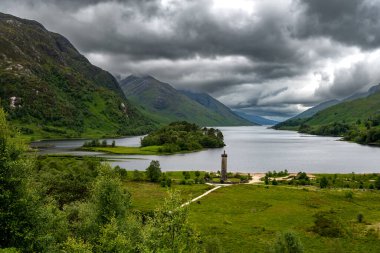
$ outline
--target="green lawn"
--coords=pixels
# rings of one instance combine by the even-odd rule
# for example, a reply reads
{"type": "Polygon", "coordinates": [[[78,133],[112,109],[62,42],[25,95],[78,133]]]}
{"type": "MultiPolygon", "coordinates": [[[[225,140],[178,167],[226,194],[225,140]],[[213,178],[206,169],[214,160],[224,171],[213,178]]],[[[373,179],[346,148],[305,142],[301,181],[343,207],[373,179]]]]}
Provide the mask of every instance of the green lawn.
{"type": "Polygon", "coordinates": [[[354,191],[354,197],[351,201],[345,196],[346,190],[320,190],[313,187],[306,189],[284,186],[270,187],[251,185],[235,185],[216,190],[202,199],[200,203],[191,204],[190,219],[204,237],[217,236],[226,252],[266,252],[275,239],[279,231],[295,231],[299,236],[306,252],[380,252],[380,240],[365,235],[370,227],[380,228],[380,191],[354,191]],[[332,238],[322,237],[310,231],[310,229],[314,222],[314,214],[320,211],[334,209],[339,217],[343,219],[349,232],[347,236],[342,238],[332,238]],[[359,213],[363,213],[366,224],[356,222],[356,218],[359,213]]]}

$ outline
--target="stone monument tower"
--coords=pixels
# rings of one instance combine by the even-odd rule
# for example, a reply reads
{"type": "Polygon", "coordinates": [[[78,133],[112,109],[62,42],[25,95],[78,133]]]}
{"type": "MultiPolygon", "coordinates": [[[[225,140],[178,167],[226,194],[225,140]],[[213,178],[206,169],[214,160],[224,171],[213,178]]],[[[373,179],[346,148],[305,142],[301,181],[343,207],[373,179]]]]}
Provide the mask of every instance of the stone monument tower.
{"type": "Polygon", "coordinates": [[[227,155],[225,151],[224,152],[221,156],[222,157],[221,168],[221,181],[226,182],[227,180],[227,155]]]}

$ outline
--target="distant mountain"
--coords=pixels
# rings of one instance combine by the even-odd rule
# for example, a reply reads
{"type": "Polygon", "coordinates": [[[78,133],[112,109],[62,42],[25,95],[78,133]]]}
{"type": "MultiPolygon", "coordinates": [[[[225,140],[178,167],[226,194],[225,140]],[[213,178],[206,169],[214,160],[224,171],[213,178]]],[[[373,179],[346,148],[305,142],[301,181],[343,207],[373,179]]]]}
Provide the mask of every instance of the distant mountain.
{"type": "Polygon", "coordinates": [[[318,135],[336,136],[340,136],[347,140],[365,144],[380,145],[380,86],[374,86],[369,91],[369,95],[368,96],[352,100],[345,101],[320,111],[313,116],[309,118],[295,120],[291,120],[278,124],[273,128],[280,129],[292,129],[300,132],[318,135]]]}
{"type": "Polygon", "coordinates": [[[240,122],[240,124],[245,125],[253,123],[246,119],[245,119],[237,114],[229,108],[222,103],[206,93],[198,93],[190,91],[180,90],[179,92],[208,109],[226,118],[227,119],[235,120],[236,122],[240,122]]]}
{"type": "Polygon", "coordinates": [[[316,113],[337,104],[341,102],[340,100],[334,99],[335,100],[331,100],[323,102],[311,108],[310,108],[303,112],[293,117],[292,119],[302,119],[309,118],[316,114],[316,113]]]}
{"type": "Polygon", "coordinates": [[[41,24],[35,21],[23,19],[6,14],[0,13],[0,94],[1,106],[5,109],[12,124],[19,127],[22,133],[34,136],[35,138],[97,136],[134,134],[143,133],[155,126],[135,109],[126,99],[114,77],[109,73],[93,65],[64,37],[56,33],[47,31],[41,24]]]}
{"type": "Polygon", "coordinates": [[[246,119],[255,124],[260,125],[274,125],[280,122],[272,120],[260,116],[247,114],[239,111],[233,111],[241,117],[246,119]]]}
{"type": "Polygon", "coordinates": [[[345,101],[351,101],[356,99],[368,97],[368,96],[373,94],[379,91],[380,91],[380,84],[373,86],[366,92],[362,92],[356,93],[342,100],[345,101]]]}
{"type": "Polygon", "coordinates": [[[319,104],[293,117],[287,120],[276,125],[274,128],[279,129],[289,129],[296,130],[299,126],[303,124],[315,115],[316,115],[320,112],[329,108],[343,103],[357,100],[361,98],[365,98],[370,96],[375,93],[380,91],[380,84],[371,87],[367,92],[359,92],[355,93],[348,97],[342,100],[338,100],[336,99],[327,101],[319,104]]]}
{"type": "Polygon", "coordinates": [[[162,82],[151,76],[147,76],[139,77],[132,74],[119,82],[122,90],[127,98],[132,101],[139,104],[143,113],[148,117],[152,118],[159,123],[169,123],[175,121],[181,121],[183,120],[205,126],[249,125],[249,122],[235,115],[226,107],[219,102],[207,95],[191,94],[190,92],[178,91],[170,85],[162,82]]]}

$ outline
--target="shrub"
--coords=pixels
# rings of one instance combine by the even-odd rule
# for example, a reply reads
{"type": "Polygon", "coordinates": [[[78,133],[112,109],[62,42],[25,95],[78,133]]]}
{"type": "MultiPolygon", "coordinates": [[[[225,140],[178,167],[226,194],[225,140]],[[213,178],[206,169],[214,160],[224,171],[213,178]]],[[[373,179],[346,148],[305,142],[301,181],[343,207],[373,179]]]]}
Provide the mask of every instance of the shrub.
{"type": "Polygon", "coordinates": [[[143,179],[142,174],[140,171],[136,170],[134,170],[133,175],[133,179],[131,180],[136,181],[141,181],[143,179]]]}
{"type": "Polygon", "coordinates": [[[185,180],[190,179],[191,175],[190,176],[190,172],[186,171],[183,171],[182,173],[184,177],[185,180]]]}
{"type": "Polygon", "coordinates": [[[343,237],[345,234],[345,230],[343,224],[340,220],[339,218],[333,210],[329,210],[331,211],[323,211],[319,212],[314,215],[315,218],[314,225],[312,228],[312,231],[322,236],[335,238],[339,237],[343,237]]]}
{"type": "Polygon", "coordinates": [[[274,246],[274,252],[277,253],[300,253],[304,252],[302,243],[300,241],[298,237],[295,233],[291,232],[286,232],[278,236],[274,246]]]}
{"type": "Polygon", "coordinates": [[[359,213],[357,216],[357,221],[360,223],[362,223],[364,219],[364,218],[363,214],[359,213]]]}
{"type": "Polygon", "coordinates": [[[345,192],[345,198],[351,201],[353,199],[353,195],[354,195],[352,191],[347,191],[349,192],[345,192]]]}

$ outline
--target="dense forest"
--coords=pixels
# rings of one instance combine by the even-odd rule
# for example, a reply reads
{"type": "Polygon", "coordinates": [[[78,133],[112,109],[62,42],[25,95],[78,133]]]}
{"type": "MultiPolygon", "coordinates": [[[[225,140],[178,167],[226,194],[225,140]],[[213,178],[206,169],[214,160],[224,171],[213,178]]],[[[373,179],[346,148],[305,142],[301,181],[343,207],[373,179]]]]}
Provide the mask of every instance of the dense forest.
{"type": "Polygon", "coordinates": [[[33,154],[28,153],[26,148],[7,124],[4,111],[0,108],[0,223],[1,231],[0,244],[1,252],[185,252],[203,252],[200,236],[187,221],[188,208],[179,208],[182,202],[177,192],[171,192],[165,202],[154,213],[146,214],[132,211],[130,207],[131,196],[122,183],[122,178],[119,170],[97,160],[91,159],[79,159],[74,158],[60,159],[49,157],[37,157],[33,154]]]}
{"type": "Polygon", "coordinates": [[[189,123],[185,121],[179,122],[174,122],[153,132],[146,136],[141,140],[141,147],[152,146],[162,146],[162,152],[169,152],[188,151],[199,150],[203,148],[220,148],[225,146],[223,134],[220,130],[212,128],[200,127],[195,124],[189,123]]]}

